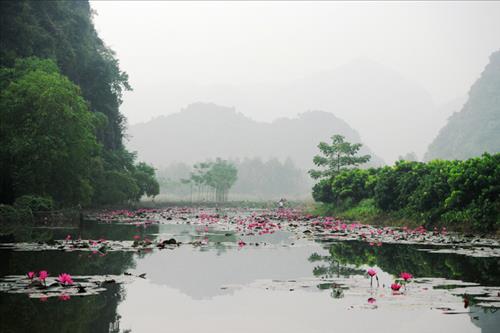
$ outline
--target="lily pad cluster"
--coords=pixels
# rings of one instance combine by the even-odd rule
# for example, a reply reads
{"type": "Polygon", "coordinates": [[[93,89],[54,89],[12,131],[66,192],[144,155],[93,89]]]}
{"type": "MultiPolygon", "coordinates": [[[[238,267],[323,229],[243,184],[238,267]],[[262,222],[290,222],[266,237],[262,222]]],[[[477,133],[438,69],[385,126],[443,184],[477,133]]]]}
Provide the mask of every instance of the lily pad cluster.
{"type": "Polygon", "coordinates": [[[28,274],[26,275],[11,275],[5,276],[0,279],[0,292],[20,294],[26,294],[32,298],[37,298],[44,302],[51,297],[57,297],[61,300],[68,300],[72,297],[77,296],[83,296],[96,295],[107,290],[106,287],[111,284],[129,282],[135,277],[131,275],[108,275],[102,276],[98,275],[94,276],[72,276],[66,273],[62,273],[55,277],[48,276],[47,271],[42,271],[35,275],[28,274]]]}

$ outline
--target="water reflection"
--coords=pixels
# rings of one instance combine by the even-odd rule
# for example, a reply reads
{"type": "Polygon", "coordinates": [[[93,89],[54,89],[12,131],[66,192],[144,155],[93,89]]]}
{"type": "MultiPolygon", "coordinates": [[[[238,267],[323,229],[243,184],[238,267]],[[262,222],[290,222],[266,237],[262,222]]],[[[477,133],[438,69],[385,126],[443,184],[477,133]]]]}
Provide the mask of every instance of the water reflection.
{"type": "Polygon", "coordinates": [[[108,252],[103,256],[81,251],[70,252],[58,251],[20,252],[0,249],[0,275],[23,274],[28,271],[46,269],[53,273],[65,271],[75,275],[134,274],[146,273],[146,279],[135,279],[132,283],[110,285],[105,293],[93,296],[75,297],[65,302],[54,298],[42,302],[22,294],[0,294],[0,332],[44,330],[55,332],[120,332],[128,330],[135,332],[165,331],[188,332],[199,330],[206,332],[324,332],[333,329],[343,332],[360,332],[368,329],[372,332],[428,332],[445,331],[466,332],[493,332],[500,324],[500,313],[480,307],[471,295],[469,307],[464,308],[462,295],[454,296],[446,290],[416,284],[407,295],[394,295],[385,285],[402,271],[409,271],[417,277],[448,278],[494,286],[500,285],[499,259],[466,257],[452,254],[438,254],[419,251],[418,246],[390,244],[371,246],[365,242],[349,241],[326,244],[297,239],[293,233],[283,231],[261,236],[242,236],[225,227],[204,229],[192,224],[151,225],[147,227],[123,224],[102,224],[90,222],[77,229],[34,229],[23,234],[31,240],[63,239],[67,234],[84,239],[132,240],[135,235],[152,239],[175,239],[182,242],[200,241],[195,245],[183,245],[174,249],[154,250],[150,252],[108,252]],[[377,267],[381,281],[381,288],[371,288],[365,273],[367,267],[377,267]],[[446,315],[436,307],[447,306],[461,310],[455,315],[446,315]],[[241,239],[248,245],[239,248],[236,243],[241,239]]]}
{"type": "Polygon", "coordinates": [[[109,287],[107,291],[98,295],[83,297],[73,297],[65,302],[55,298],[50,298],[42,302],[38,299],[33,299],[21,294],[12,294],[0,293],[0,332],[8,333],[21,332],[72,332],[76,333],[97,332],[120,332],[117,307],[124,295],[118,284],[109,287]]]}
{"type": "Polygon", "coordinates": [[[370,266],[377,266],[386,272],[396,276],[401,272],[407,271],[418,277],[442,277],[470,282],[475,282],[483,285],[500,286],[500,258],[469,257],[453,254],[431,253],[419,250],[419,246],[400,244],[385,244],[381,246],[370,246],[367,242],[351,241],[331,243],[328,247],[329,255],[325,257],[313,255],[310,259],[311,261],[324,264],[315,268],[315,275],[334,274],[341,268],[341,275],[358,274],[360,270],[355,267],[370,266]]]}

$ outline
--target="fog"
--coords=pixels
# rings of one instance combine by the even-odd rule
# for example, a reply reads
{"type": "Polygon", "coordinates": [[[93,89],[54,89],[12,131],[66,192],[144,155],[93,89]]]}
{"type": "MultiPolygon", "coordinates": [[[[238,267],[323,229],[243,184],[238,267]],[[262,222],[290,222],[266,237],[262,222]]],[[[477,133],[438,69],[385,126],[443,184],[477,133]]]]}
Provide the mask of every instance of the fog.
{"type": "Polygon", "coordinates": [[[95,1],[90,4],[96,12],[94,20],[101,38],[116,51],[122,68],[128,72],[134,90],[125,94],[122,110],[131,125],[148,121],[157,116],[175,113],[193,102],[210,102],[230,107],[254,120],[270,122],[280,117],[296,117],[298,113],[313,110],[331,112],[349,124],[375,153],[389,164],[400,155],[414,151],[420,158],[429,144],[452,113],[460,110],[470,88],[484,68],[491,53],[499,48],[500,24],[500,2],[389,3],[289,2],[212,2],[103,2],[95,1]]]}

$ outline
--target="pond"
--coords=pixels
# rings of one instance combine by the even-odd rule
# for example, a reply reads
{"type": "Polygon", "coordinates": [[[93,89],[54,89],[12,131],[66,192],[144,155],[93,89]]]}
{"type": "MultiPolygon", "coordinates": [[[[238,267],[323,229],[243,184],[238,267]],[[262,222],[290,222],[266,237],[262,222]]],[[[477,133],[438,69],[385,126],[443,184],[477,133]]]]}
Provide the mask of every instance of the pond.
{"type": "Polygon", "coordinates": [[[284,210],[278,211],[234,209],[214,210],[207,209],[169,208],[171,209],[101,212],[90,217],[77,228],[30,228],[16,234],[15,239],[0,245],[0,332],[48,331],[55,332],[196,332],[359,332],[367,330],[371,332],[496,332],[500,326],[500,247],[495,240],[454,235],[443,230],[377,228],[333,219],[304,216],[300,211],[284,210]],[[46,270],[50,276],[41,283],[27,277],[27,271],[37,273],[46,270]],[[64,286],[55,280],[61,272],[72,275],[73,284],[64,286]],[[409,272],[413,277],[406,283],[399,277],[401,272],[409,272]],[[390,289],[395,280],[403,285],[398,291],[390,289]],[[377,274],[372,278],[366,273],[371,268],[377,274]]]}

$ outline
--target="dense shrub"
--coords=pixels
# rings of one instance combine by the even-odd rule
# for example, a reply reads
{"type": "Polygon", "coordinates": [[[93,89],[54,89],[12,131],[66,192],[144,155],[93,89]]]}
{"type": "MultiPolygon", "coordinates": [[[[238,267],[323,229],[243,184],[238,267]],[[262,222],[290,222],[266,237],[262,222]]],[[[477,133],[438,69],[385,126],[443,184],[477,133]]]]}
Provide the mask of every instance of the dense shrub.
{"type": "Polygon", "coordinates": [[[343,208],[352,207],[362,200],[367,199],[373,199],[374,205],[383,212],[397,212],[401,216],[408,217],[429,223],[440,222],[452,224],[467,224],[478,230],[490,230],[497,229],[500,225],[500,154],[484,154],[483,156],[462,161],[453,161],[437,160],[426,163],[418,162],[398,161],[394,166],[368,170],[353,169],[342,172],[330,179],[324,180],[315,185],[313,192],[313,198],[317,201],[338,205],[343,208]]]}
{"type": "Polygon", "coordinates": [[[54,203],[51,197],[43,197],[31,195],[24,195],[18,198],[17,198],[13,206],[18,209],[24,209],[22,208],[28,209],[32,212],[47,211],[51,211],[54,207],[54,203]]]}

